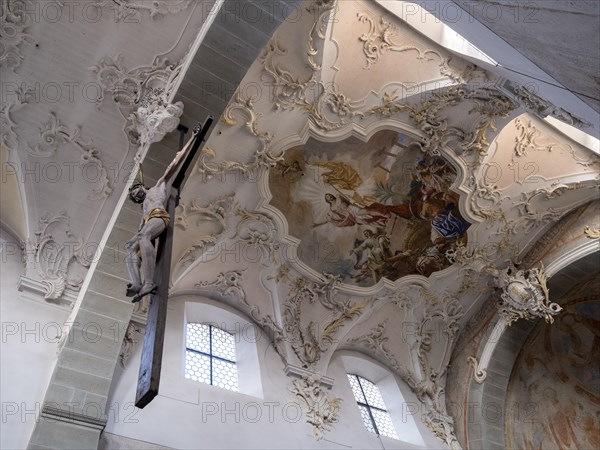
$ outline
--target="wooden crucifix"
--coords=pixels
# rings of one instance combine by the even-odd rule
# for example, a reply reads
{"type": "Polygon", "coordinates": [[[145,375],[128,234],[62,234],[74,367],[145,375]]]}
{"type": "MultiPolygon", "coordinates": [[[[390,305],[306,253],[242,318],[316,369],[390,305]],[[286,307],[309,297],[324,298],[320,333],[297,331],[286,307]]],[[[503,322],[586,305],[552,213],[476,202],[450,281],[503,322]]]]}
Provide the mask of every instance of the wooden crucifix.
{"type": "Polygon", "coordinates": [[[141,184],[134,185],[129,192],[133,201],[143,205],[143,216],[139,230],[126,244],[127,253],[127,266],[131,280],[127,287],[127,296],[133,297],[133,303],[139,301],[147,295],[151,295],[146,324],[137,388],[135,405],[139,408],[144,408],[158,394],[166,320],[168,291],[169,287],[173,234],[174,213],[179,201],[180,191],[187,170],[201,144],[205,139],[213,120],[210,116],[205,122],[201,130],[199,126],[194,130],[194,135],[190,140],[177,154],[155,186],[148,189],[141,184]],[[142,266],[145,279],[142,284],[139,266],[142,266]],[[158,238],[156,250],[151,242],[158,238]]]}

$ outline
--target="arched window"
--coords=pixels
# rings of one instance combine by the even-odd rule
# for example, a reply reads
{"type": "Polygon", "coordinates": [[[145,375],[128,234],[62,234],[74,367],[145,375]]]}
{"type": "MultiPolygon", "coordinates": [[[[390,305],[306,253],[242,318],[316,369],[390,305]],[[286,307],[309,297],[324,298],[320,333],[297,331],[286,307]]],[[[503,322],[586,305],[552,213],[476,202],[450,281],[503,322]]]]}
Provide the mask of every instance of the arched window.
{"type": "Polygon", "coordinates": [[[348,378],[366,428],[372,433],[389,437],[389,438],[398,439],[395,429],[380,392],[377,386],[368,380],[357,375],[348,374],[348,378]]]}
{"type": "Polygon", "coordinates": [[[197,323],[188,323],[186,333],[186,355],[185,378],[238,392],[238,381],[236,359],[235,339],[234,335],[212,325],[197,323]]]}

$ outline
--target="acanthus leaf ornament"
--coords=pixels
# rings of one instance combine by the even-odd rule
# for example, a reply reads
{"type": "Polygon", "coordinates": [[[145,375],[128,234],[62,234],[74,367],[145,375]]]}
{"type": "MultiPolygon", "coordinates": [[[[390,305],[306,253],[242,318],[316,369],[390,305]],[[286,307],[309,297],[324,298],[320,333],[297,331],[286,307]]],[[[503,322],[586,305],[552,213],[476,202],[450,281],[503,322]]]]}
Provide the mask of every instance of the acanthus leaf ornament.
{"type": "Polygon", "coordinates": [[[509,325],[521,318],[529,320],[542,317],[547,323],[553,323],[555,315],[559,313],[562,309],[558,304],[550,302],[548,289],[546,284],[547,278],[543,265],[539,267],[528,269],[519,269],[512,264],[505,269],[501,270],[491,268],[487,270],[494,276],[494,285],[501,290],[501,301],[498,306],[499,315],[506,319],[509,325]]]}
{"type": "Polygon", "coordinates": [[[458,72],[449,65],[451,57],[446,58],[436,51],[431,49],[424,50],[415,45],[405,45],[394,42],[393,38],[398,35],[398,30],[396,26],[382,17],[380,17],[378,22],[368,15],[364,13],[357,13],[358,21],[369,25],[369,31],[359,36],[359,41],[363,43],[363,51],[367,60],[364,69],[368,70],[377,63],[384,54],[390,52],[402,53],[403,52],[414,51],[418,53],[417,60],[422,63],[432,61],[436,59],[439,61],[438,67],[441,75],[448,78],[456,83],[465,83],[471,80],[476,74],[476,70],[473,66],[469,66],[462,74],[458,72]]]}
{"type": "Polygon", "coordinates": [[[541,119],[551,116],[563,122],[578,128],[586,128],[592,126],[587,121],[561,108],[556,106],[539,96],[528,88],[510,80],[508,80],[500,87],[506,92],[513,97],[529,112],[541,119]]]}
{"type": "Polygon", "coordinates": [[[172,104],[168,101],[177,79],[181,74],[182,63],[178,64],[170,64],[165,58],[157,58],[151,66],[142,66],[132,69],[127,69],[124,64],[124,59],[120,53],[114,58],[106,56],[100,59],[98,63],[90,69],[96,76],[98,82],[102,88],[102,93],[96,100],[97,108],[101,107],[106,94],[110,95],[121,111],[122,115],[127,119],[124,129],[131,143],[149,145],[162,139],[165,134],[175,129],[183,112],[183,102],[172,104]]]}
{"type": "Polygon", "coordinates": [[[28,256],[28,271],[27,276],[32,276],[29,270],[34,269],[41,278],[46,290],[44,298],[48,300],[58,300],[63,294],[66,288],[74,290],[79,290],[83,282],[84,269],[89,268],[91,262],[86,258],[84,251],[85,245],[83,239],[73,235],[70,226],[70,219],[64,211],[55,216],[46,215],[40,219],[38,229],[35,233],[36,238],[35,243],[30,242],[26,245],[33,253],[28,256]]]}
{"type": "Polygon", "coordinates": [[[3,101],[0,107],[0,142],[8,151],[17,150],[19,146],[18,137],[16,130],[18,126],[11,115],[13,112],[17,111],[28,104],[28,97],[30,92],[25,90],[20,85],[14,92],[12,96],[7,96],[6,101],[3,101]]]}
{"type": "Polygon", "coordinates": [[[150,17],[154,19],[155,17],[171,14],[176,14],[187,9],[193,0],[154,0],[150,1],[146,0],[94,0],[98,7],[111,6],[115,12],[115,20],[126,22],[137,22],[139,20],[137,15],[143,11],[149,12],[150,17]]]}
{"type": "Polygon", "coordinates": [[[535,127],[531,120],[525,122],[519,118],[514,120],[514,124],[519,133],[515,140],[515,147],[513,155],[512,162],[508,167],[513,167],[517,163],[515,159],[521,157],[528,156],[528,152],[545,152],[550,153],[556,150],[570,154],[573,160],[578,164],[586,168],[594,165],[599,166],[600,160],[597,155],[592,155],[587,159],[583,159],[577,155],[576,149],[569,144],[558,142],[540,142],[543,138],[542,133],[539,129],[535,127]]]}
{"type": "Polygon", "coordinates": [[[79,127],[72,129],[63,124],[58,118],[55,113],[51,113],[49,120],[44,126],[40,128],[40,142],[33,147],[29,145],[28,153],[32,156],[37,157],[51,157],[62,146],[66,144],[73,144],[81,153],[79,164],[83,171],[90,166],[94,167],[98,174],[95,181],[95,185],[92,189],[92,194],[88,195],[88,200],[101,200],[108,197],[112,192],[112,187],[108,177],[108,173],[99,157],[99,152],[93,145],[92,141],[83,139],[81,135],[81,131],[79,127]]]}
{"type": "Polygon", "coordinates": [[[25,30],[31,25],[31,18],[26,9],[25,3],[21,0],[2,0],[0,8],[0,35],[2,38],[2,44],[0,47],[0,65],[10,69],[14,74],[16,68],[20,66],[25,57],[21,52],[21,44],[26,43],[32,44],[37,41],[25,30]]]}
{"type": "Polygon", "coordinates": [[[195,284],[195,288],[200,291],[209,292],[216,292],[223,298],[231,298],[239,302],[240,306],[257,325],[269,336],[272,346],[285,363],[287,363],[285,350],[283,346],[284,334],[281,326],[274,321],[271,316],[261,314],[260,309],[257,305],[251,304],[247,301],[245,290],[242,284],[244,275],[246,269],[240,270],[232,270],[218,274],[216,280],[210,282],[206,281],[202,281],[195,284]]]}
{"type": "Polygon", "coordinates": [[[339,411],[342,399],[334,396],[328,396],[321,384],[321,377],[316,374],[312,374],[293,381],[292,393],[303,401],[308,409],[306,413],[306,422],[312,426],[313,435],[316,440],[322,439],[325,432],[330,430],[333,424],[337,422],[339,418],[339,411]]]}

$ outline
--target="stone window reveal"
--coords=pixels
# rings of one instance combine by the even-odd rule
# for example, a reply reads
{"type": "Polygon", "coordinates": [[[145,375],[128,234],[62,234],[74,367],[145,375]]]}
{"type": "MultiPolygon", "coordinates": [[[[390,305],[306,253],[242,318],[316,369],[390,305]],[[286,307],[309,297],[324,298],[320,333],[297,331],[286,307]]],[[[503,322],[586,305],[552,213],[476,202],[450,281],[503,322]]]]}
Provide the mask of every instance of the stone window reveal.
{"type": "Polygon", "coordinates": [[[364,424],[368,431],[378,435],[382,435],[394,439],[398,439],[395,429],[380,392],[377,386],[368,380],[357,375],[348,374],[348,378],[363,419],[364,424]]]}

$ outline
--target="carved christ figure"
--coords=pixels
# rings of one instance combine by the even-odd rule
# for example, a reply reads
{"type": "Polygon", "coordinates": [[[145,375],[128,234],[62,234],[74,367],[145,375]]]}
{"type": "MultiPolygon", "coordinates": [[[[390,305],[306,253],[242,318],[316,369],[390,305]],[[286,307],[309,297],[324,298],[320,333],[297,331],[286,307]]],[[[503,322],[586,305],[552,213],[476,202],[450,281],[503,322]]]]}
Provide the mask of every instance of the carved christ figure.
{"type": "Polygon", "coordinates": [[[126,262],[131,281],[127,286],[126,296],[133,297],[134,303],[140,300],[146,295],[152,293],[157,287],[154,281],[156,258],[153,242],[170,224],[170,214],[165,210],[168,197],[168,191],[173,178],[189,149],[193,140],[192,138],[183,149],[179,151],[162,176],[152,188],[146,188],[141,182],[133,185],[129,193],[131,200],[136,203],[142,204],[143,215],[138,232],[125,244],[127,253],[126,262]],[[140,266],[142,266],[145,279],[142,285],[140,266]]]}

